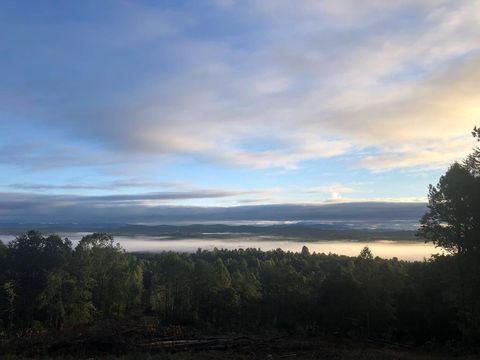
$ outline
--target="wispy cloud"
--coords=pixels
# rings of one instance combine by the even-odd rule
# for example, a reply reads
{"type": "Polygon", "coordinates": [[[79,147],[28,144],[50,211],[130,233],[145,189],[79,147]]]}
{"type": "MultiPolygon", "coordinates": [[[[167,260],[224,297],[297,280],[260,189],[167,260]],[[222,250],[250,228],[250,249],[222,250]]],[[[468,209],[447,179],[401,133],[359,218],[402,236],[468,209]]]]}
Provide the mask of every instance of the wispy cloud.
{"type": "Polygon", "coordinates": [[[3,179],[2,189],[59,194],[109,195],[144,192],[153,198],[130,200],[119,198],[114,202],[176,202],[209,199],[216,203],[261,203],[339,201],[359,197],[366,187],[349,186],[362,176],[378,182],[369,194],[373,199],[408,198],[407,186],[393,175],[406,171],[430,171],[432,176],[416,183],[418,196],[446,164],[462,158],[473,146],[469,133],[480,117],[480,42],[480,0],[363,1],[285,0],[244,1],[212,0],[193,4],[125,2],[105,2],[101,5],[87,0],[58,9],[47,5],[33,3],[28,11],[16,3],[0,3],[0,30],[6,55],[0,58],[0,168],[13,178],[3,179]],[[280,188],[284,190],[230,193],[215,188],[280,188]],[[381,183],[396,182],[395,194],[386,194],[381,183]]]}
{"type": "MultiPolygon", "coordinates": [[[[213,161],[256,168],[281,167],[295,170],[302,161],[348,154],[347,152],[374,146],[379,155],[370,155],[357,164],[371,168],[394,168],[428,164],[432,160],[443,165],[454,157],[428,155],[429,151],[444,153],[441,145],[468,132],[478,119],[478,37],[480,33],[480,3],[476,1],[403,1],[392,4],[376,1],[359,4],[352,1],[305,1],[292,3],[284,1],[247,2],[238,10],[254,14],[265,21],[263,30],[270,42],[252,42],[248,51],[237,48],[231,40],[189,37],[189,28],[202,19],[193,14],[162,10],[127,4],[121,6],[116,18],[111,19],[112,29],[97,24],[95,36],[85,37],[94,57],[111,56],[117,51],[136,51],[152,40],[157,48],[147,56],[169,63],[177,58],[182,60],[178,66],[140,75],[131,89],[126,77],[118,90],[97,88],[97,79],[89,78],[84,88],[89,88],[91,95],[85,96],[75,92],[67,103],[57,89],[66,82],[49,79],[40,106],[32,99],[26,100],[37,117],[44,111],[49,120],[38,120],[64,129],[65,133],[103,147],[109,157],[118,152],[159,156],[194,156],[213,161]],[[241,148],[239,144],[254,136],[275,137],[285,144],[284,148],[268,151],[241,148]],[[109,36],[121,27],[128,36],[126,43],[98,43],[98,39],[109,36]],[[392,151],[399,143],[409,148],[400,154],[392,151]],[[294,28],[282,26],[284,19],[296,22],[294,28]],[[167,44],[171,45],[168,57],[160,49],[167,44]],[[394,17],[400,13],[408,24],[394,17]]],[[[73,148],[53,158],[24,156],[23,164],[35,159],[45,167],[96,161],[81,155],[85,149],[73,148]]],[[[84,36],[91,23],[67,26],[72,37],[84,36]]],[[[28,97],[37,92],[40,85],[34,81],[23,95],[28,97]]],[[[7,152],[11,159],[23,150],[10,148],[7,152]]],[[[17,95],[5,87],[3,92],[12,98],[17,95]]],[[[467,148],[467,141],[457,149],[459,153],[467,148]]],[[[50,47],[50,52],[58,50],[55,40],[50,47]]],[[[39,36],[50,34],[53,29],[47,28],[39,36]]],[[[231,7],[233,1],[219,3],[231,7]]]]}
{"type": "MultiPolygon", "coordinates": [[[[173,191],[131,194],[120,194],[92,196],[25,193],[11,192],[0,193],[0,213],[5,221],[27,217],[37,218],[41,217],[47,220],[49,216],[66,221],[67,216],[73,222],[76,214],[81,214],[82,218],[86,217],[93,218],[89,211],[95,212],[95,209],[107,209],[126,208],[125,217],[129,214],[134,217],[139,212],[148,212],[148,208],[169,204],[185,200],[208,199],[237,198],[236,197],[261,195],[270,192],[259,190],[222,190],[204,189],[193,191],[173,191]],[[63,211],[72,213],[67,214],[63,211]]],[[[110,217],[114,221],[114,216],[106,212],[101,216],[110,217]]]]}
{"type": "Polygon", "coordinates": [[[165,181],[163,182],[147,181],[139,179],[125,179],[123,180],[119,180],[102,183],[89,184],[81,183],[75,183],[71,182],[66,184],[27,183],[18,183],[8,184],[9,188],[21,190],[43,191],[56,190],[116,190],[124,188],[130,189],[133,188],[184,188],[188,185],[184,183],[169,182],[165,181]]]}

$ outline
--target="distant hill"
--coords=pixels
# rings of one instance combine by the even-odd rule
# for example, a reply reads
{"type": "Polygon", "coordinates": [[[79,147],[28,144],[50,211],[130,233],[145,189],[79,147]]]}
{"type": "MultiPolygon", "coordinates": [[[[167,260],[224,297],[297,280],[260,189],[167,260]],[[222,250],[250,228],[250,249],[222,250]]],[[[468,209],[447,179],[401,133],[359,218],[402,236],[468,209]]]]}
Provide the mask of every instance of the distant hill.
{"type": "Polygon", "coordinates": [[[175,239],[184,238],[232,238],[249,235],[258,236],[271,236],[314,241],[317,240],[406,240],[410,241],[415,240],[415,231],[383,229],[351,229],[343,227],[311,225],[307,224],[293,224],[260,226],[248,225],[201,224],[185,225],[187,226],[171,225],[159,225],[155,226],[135,225],[130,225],[111,230],[112,233],[118,235],[132,235],[167,236],[175,239]]]}
{"type": "Polygon", "coordinates": [[[168,240],[191,238],[200,239],[205,238],[232,239],[251,236],[279,237],[292,240],[310,241],[327,240],[396,240],[413,241],[418,240],[413,230],[381,228],[352,228],[344,224],[294,223],[296,224],[256,225],[197,224],[187,225],[112,225],[96,226],[82,225],[23,224],[19,226],[13,226],[0,228],[0,233],[15,235],[27,230],[34,229],[47,233],[106,232],[114,235],[131,236],[143,235],[148,236],[161,236],[168,240]]]}

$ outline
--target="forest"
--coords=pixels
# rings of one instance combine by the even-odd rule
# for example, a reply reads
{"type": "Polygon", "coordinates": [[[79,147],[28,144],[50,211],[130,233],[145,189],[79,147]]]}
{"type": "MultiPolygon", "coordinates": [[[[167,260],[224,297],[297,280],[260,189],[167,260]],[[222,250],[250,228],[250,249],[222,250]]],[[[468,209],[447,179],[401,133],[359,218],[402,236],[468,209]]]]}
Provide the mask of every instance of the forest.
{"type": "MultiPolygon", "coordinates": [[[[359,339],[411,347],[431,346],[477,350],[480,333],[480,197],[480,152],[478,148],[461,163],[454,163],[434,186],[430,186],[428,210],[422,218],[417,236],[444,249],[447,254],[434,256],[421,262],[411,262],[375,257],[366,246],[357,257],[312,253],[305,246],[300,253],[286,252],[280,249],[265,252],[257,249],[198,251],[193,253],[176,253],[172,252],[137,254],[126,253],[108,233],[95,233],[86,236],[74,247],[71,241],[54,234],[46,235],[32,230],[18,236],[7,245],[0,243],[0,350],[24,355],[55,354],[95,351],[128,351],[141,349],[145,342],[136,343],[130,329],[145,324],[142,335],[151,334],[158,344],[165,344],[162,339],[191,339],[200,334],[280,334],[284,336],[359,339]],[[52,340],[52,336],[58,340],[67,332],[79,336],[110,320],[116,328],[131,327],[124,333],[117,333],[100,344],[98,338],[105,335],[105,329],[91,333],[94,339],[63,339],[61,344],[52,340]],[[159,336],[161,329],[174,329],[167,338],[159,336]]],[[[478,140],[480,131],[475,129],[473,134],[478,140]]]]}
{"type": "Polygon", "coordinates": [[[122,321],[146,318],[157,319],[162,326],[176,326],[208,330],[213,329],[246,333],[266,331],[307,336],[337,336],[359,338],[370,338],[411,345],[458,343],[474,346],[479,334],[478,278],[461,279],[457,270],[459,264],[455,256],[439,256],[423,262],[406,262],[395,259],[387,260],[375,257],[367,247],[356,257],[351,257],[310,253],[306,246],[300,254],[280,250],[265,252],[253,249],[201,251],[190,254],[167,253],[135,255],[124,252],[109,235],[98,233],[85,236],[74,249],[70,242],[55,235],[44,236],[37,231],[29,231],[1,249],[1,284],[0,313],[3,338],[21,337],[69,328],[107,319],[122,321]],[[466,281],[477,281],[476,288],[466,281]]]}
{"type": "Polygon", "coordinates": [[[2,247],[2,287],[1,310],[3,332],[21,333],[34,328],[60,328],[107,317],[121,318],[148,315],[158,317],[165,325],[187,325],[231,329],[271,328],[276,330],[365,335],[416,343],[457,339],[464,335],[459,325],[459,306],[454,295],[458,292],[454,275],[450,270],[454,264],[451,257],[444,256],[425,262],[408,262],[375,258],[366,247],[357,258],[320,254],[311,254],[305,246],[300,254],[280,250],[265,252],[253,249],[201,251],[191,254],[164,253],[147,255],[130,255],[114,244],[113,238],[105,234],[94,234],[84,237],[74,250],[68,240],[52,235],[45,237],[34,231],[18,237],[7,247],[2,247]]]}

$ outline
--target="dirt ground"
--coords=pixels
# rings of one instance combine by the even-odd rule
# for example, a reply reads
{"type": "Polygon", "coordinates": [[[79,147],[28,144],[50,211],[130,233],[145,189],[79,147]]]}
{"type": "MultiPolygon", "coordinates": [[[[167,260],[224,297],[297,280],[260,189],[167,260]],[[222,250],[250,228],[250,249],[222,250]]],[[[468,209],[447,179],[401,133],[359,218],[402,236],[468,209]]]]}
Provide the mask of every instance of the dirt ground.
{"type": "Polygon", "coordinates": [[[78,327],[51,332],[40,331],[27,333],[17,337],[3,340],[0,344],[0,355],[1,360],[33,359],[100,359],[123,360],[138,359],[163,360],[224,359],[253,360],[296,359],[367,360],[408,359],[419,360],[442,359],[480,359],[471,349],[466,351],[460,347],[433,346],[415,347],[373,339],[355,339],[336,336],[316,336],[296,334],[276,334],[265,332],[242,334],[217,331],[211,332],[181,327],[163,327],[154,322],[145,320],[134,322],[105,321],[78,327]]]}

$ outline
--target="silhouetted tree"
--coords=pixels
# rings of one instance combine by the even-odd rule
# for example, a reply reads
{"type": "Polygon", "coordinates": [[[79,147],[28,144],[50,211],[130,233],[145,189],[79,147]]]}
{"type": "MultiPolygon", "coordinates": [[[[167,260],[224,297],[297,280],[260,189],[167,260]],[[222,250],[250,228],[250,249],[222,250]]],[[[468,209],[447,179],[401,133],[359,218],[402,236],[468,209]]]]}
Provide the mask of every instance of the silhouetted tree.
{"type": "MultiPolygon", "coordinates": [[[[477,146],[463,163],[454,163],[440,179],[436,186],[430,185],[428,197],[429,202],[427,213],[421,218],[421,225],[418,234],[434,244],[443,248],[455,256],[456,267],[458,272],[459,296],[460,307],[462,312],[463,330],[468,337],[475,338],[480,336],[480,150],[477,146]]],[[[474,127],[473,136],[479,141],[480,130],[474,127]]]]}

